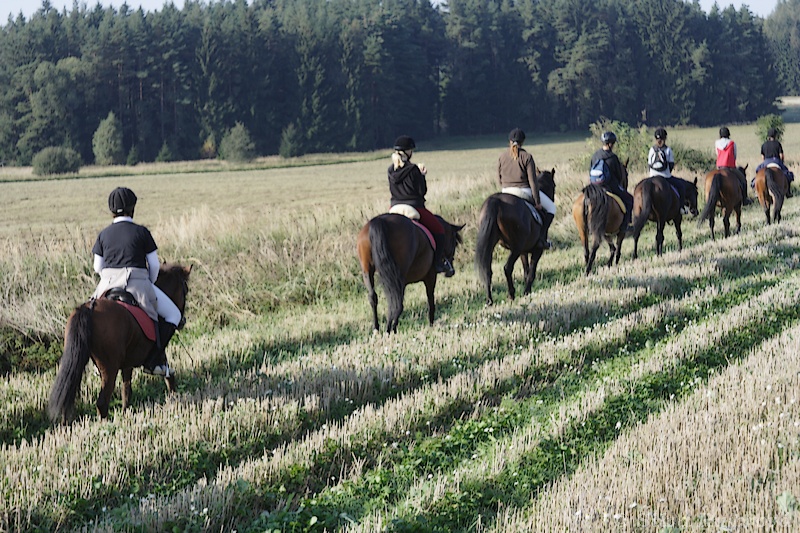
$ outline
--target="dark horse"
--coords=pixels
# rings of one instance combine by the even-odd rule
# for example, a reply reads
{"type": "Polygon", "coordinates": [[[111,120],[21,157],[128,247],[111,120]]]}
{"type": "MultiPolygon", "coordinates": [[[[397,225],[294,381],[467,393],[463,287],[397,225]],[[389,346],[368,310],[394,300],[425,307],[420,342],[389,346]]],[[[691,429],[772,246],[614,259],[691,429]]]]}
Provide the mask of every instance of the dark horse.
{"type": "Polygon", "coordinates": [[[697,200],[698,196],[697,179],[692,182],[678,178],[683,182],[684,199],[682,206],[678,194],[669,183],[667,179],[660,176],[655,176],[644,179],[637,184],[634,191],[633,224],[634,249],[633,254],[634,259],[638,257],[638,241],[642,230],[648,220],[655,221],[657,225],[656,242],[656,251],[659,256],[663,254],[664,228],[668,221],[672,221],[675,227],[678,243],[678,249],[682,251],[682,234],[681,225],[683,208],[687,208],[694,217],[698,215],[697,200]]]}
{"type": "MultiPolygon", "coordinates": [[[[510,252],[504,268],[510,298],[515,299],[515,290],[512,276],[515,263],[521,256],[523,265],[524,283],[524,294],[529,294],[535,277],[537,266],[544,249],[537,245],[542,227],[534,218],[525,199],[506,193],[496,193],[487,198],[480,210],[475,262],[478,273],[486,289],[488,306],[493,304],[491,287],[493,251],[498,242],[510,252]]],[[[555,189],[554,177],[555,169],[540,173],[537,179],[539,189],[554,201],[555,189]]]]}
{"type": "MultiPolygon", "coordinates": [[[[739,179],[731,169],[721,168],[707,172],[705,176],[705,187],[706,203],[698,220],[698,226],[708,218],[712,239],[715,239],[714,227],[715,223],[715,215],[717,204],[722,208],[723,215],[724,234],[727,238],[730,234],[730,217],[733,212],[736,216],[736,234],[741,231],[741,212],[743,195],[739,179]]],[[[747,167],[738,167],[743,175],[747,167]]]]}
{"type": "MultiPolygon", "coordinates": [[[[590,274],[602,237],[609,244],[610,256],[607,265],[611,267],[615,259],[618,265],[621,254],[622,243],[626,235],[622,227],[624,216],[623,209],[616,200],[610,197],[604,188],[595,184],[590,184],[584,188],[573,204],[572,212],[584,250],[585,268],[585,275],[590,274]],[[591,250],[589,246],[589,235],[593,236],[591,250]]],[[[626,190],[628,185],[627,162],[621,166],[624,172],[621,186],[626,190]]]]}
{"type": "MultiPolygon", "coordinates": [[[[81,384],[85,366],[91,357],[100,372],[102,387],[96,403],[97,412],[102,419],[107,417],[111,397],[115,387],[117,375],[121,369],[123,378],[122,405],[124,410],[130,402],[132,392],[131,383],[133,368],[143,365],[155,344],[147,338],[136,320],[126,308],[112,300],[102,298],[79,305],[71,314],[66,325],[64,351],[56,378],[51,390],[47,412],[54,422],[66,422],[72,414],[74,403],[81,384]]],[[[188,279],[191,268],[166,263],[161,265],[156,284],[176,305],[183,316],[188,288],[188,279]]],[[[165,379],[170,392],[175,392],[175,377],[165,379]]]]}
{"type": "MultiPolygon", "coordinates": [[[[406,285],[421,281],[425,284],[429,311],[429,324],[433,324],[435,311],[434,292],[437,276],[434,266],[434,251],[428,238],[421,228],[405,216],[396,214],[382,214],[370,220],[360,231],[357,240],[357,250],[372,310],[374,330],[379,330],[377,311],[377,294],[375,290],[375,272],[379,274],[388,301],[387,324],[387,333],[396,332],[400,316],[403,310],[403,300],[406,285]]],[[[452,263],[456,246],[462,242],[460,231],[464,226],[453,225],[437,216],[445,230],[445,247],[444,254],[452,263]]]]}
{"type": "Polygon", "coordinates": [[[767,224],[771,224],[770,205],[773,209],[772,220],[777,223],[781,221],[781,212],[785,197],[789,189],[789,183],[787,178],[781,169],[768,166],[757,172],[755,179],[755,188],[758,198],[760,204],[765,213],[767,224]]]}

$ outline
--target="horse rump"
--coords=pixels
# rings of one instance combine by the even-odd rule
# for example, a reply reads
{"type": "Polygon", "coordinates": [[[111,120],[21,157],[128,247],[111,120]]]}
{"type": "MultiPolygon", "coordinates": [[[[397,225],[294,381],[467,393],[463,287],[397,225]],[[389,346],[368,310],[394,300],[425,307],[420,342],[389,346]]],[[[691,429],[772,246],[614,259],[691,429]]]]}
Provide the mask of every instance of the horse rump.
{"type": "Polygon", "coordinates": [[[92,334],[92,309],[90,305],[84,304],[74,310],[67,323],[65,339],[64,352],[61,358],[56,378],[52,386],[49,398],[47,411],[50,419],[53,423],[65,422],[72,416],[76,397],[80,387],[85,367],[89,360],[92,334]]]}

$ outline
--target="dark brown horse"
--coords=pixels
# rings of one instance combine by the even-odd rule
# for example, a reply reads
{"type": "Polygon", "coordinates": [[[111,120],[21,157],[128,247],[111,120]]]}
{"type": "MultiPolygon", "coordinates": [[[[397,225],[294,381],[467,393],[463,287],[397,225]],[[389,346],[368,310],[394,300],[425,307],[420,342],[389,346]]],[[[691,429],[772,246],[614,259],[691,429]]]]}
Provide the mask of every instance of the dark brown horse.
{"type": "MultiPolygon", "coordinates": [[[[621,254],[621,247],[626,234],[622,229],[624,217],[623,209],[615,199],[608,195],[605,189],[598,185],[590,184],[584,188],[573,204],[572,212],[584,250],[585,266],[585,274],[588,275],[591,271],[601,239],[605,238],[610,250],[610,256],[607,265],[611,267],[615,259],[618,265],[621,254]],[[589,235],[593,236],[591,250],[589,246],[589,235]]],[[[622,166],[624,175],[620,185],[627,190],[628,180],[627,168],[628,160],[622,166]]]]}
{"type": "MultiPolygon", "coordinates": [[[[492,305],[493,301],[491,288],[493,251],[498,242],[510,252],[504,268],[510,298],[515,299],[515,289],[512,275],[517,258],[522,258],[524,281],[524,294],[529,294],[535,277],[537,266],[544,249],[538,245],[542,225],[533,217],[526,201],[514,195],[503,193],[497,193],[488,197],[481,208],[479,218],[479,226],[476,247],[475,262],[478,273],[486,289],[488,305],[492,305]]],[[[537,181],[539,189],[553,201],[555,196],[554,169],[539,174],[537,181]]]]}
{"type": "MultiPolygon", "coordinates": [[[[707,172],[705,176],[705,187],[706,203],[698,220],[698,226],[708,218],[712,239],[716,239],[714,231],[716,207],[722,207],[723,216],[724,234],[727,238],[730,234],[730,214],[736,214],[736,234],[741,231],[741,213],[743,194],[739,179],[732,169],[721,168],[707,172]]],[[[747,167],[738,167],[744,176],[747,167]]]]}
{"type": "Polygon", "coordinates": [[[656,251],[659,256],[663,254],[664,228],[668,221],[672,221],[675,227],[678,243],[678,249],[682,251],[682,233],[681,226],[683,210],[687,209],[694,217],[698,215],[697,200],[698,196],[697,179],[692,182],[678,178],[682,183],[684,195],[682,204],[676,190],[669,184],[668,180],[660,176],[654,176],[640,181],[636,186],[634,191],[633,224],[634,249],[633,254],[634,259],[638,257],[638,241],[642,230],[649,219],[657,223],[656,244],[656,251]]]}
{"type": "MultiPolygon", "coordinates": [[[[434,292],[437,276],[434,266],[434,252],[430,242],[423,230],[405,216],[396,214],[382,214],[370,220],[360,231],[357,241],[357,250],[372,310],[374,330],[379,330],[377,311],[377,294],[375,290],[375,273],[379,274],[388,301],[387,324],[387,333],[396,332],[403,306],[405,288],[408,284],[423,281],[427,295],[429,324],[433,324],[435,312],[434,292]]],[[[445,245],[444,254],[452,263],[456,246],[462,242],[460,231],[464,226],[453,225],[437,216],[445,230],[445,245]]]]}
{"type": "MultiPolygon", "coordinates": [[[[102,419],[108,416],[109,403],[115,387],[117,374],[121,371],[123,378],[122,403],[123,410],[129,405],[132,393],[131,382],[133,369],[143,365],[155,344],[147,338],[136,320],[126,308],[112,300],[102,298],[82,304],[73,311],[67,322],[65,334],[65,347],[56,378],[51,390],[47,412],[53,422],[65,422],[71,417],[75,400],[80,387],[85,367],[91,357],[99,371],[102,382],[102,387],[96,403],[97,412],[102,419]]],[[[156,285],[173,301],[183,316],[188,288],[188,279],[191,268],[166,263],[161,265],[156,285]]],[[[175,379],[173,375],[165,380],[170,391],[175,392],[175,379]]]]}
{"type": "Polygon", "coordinates": [[[760,204],[765,213],[767,224],[771,224],[770,207],[773,209],[772,220],[777,223],[781,221],[781,212],[785,197],[789,189],[789,183],[787,178],[783,171],[778,167],[767,166],[756,173],[755,182],[755,189],[760,204]]]}

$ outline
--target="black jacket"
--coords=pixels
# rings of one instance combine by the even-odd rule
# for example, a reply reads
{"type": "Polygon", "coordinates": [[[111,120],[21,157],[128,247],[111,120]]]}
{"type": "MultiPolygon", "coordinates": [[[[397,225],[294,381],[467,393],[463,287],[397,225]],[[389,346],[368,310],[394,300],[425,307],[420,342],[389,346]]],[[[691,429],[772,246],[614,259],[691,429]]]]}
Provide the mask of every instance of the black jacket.
{"type": "Polygon", "coordinates": [[[390,165],[388,169],[388,175],[389,187],[391,195],[391,205],[402,204],[406,204],[416,207],[425,207],[425,195],[427,191],[427,185],[425,177],[416,164],[407,161],[404,166],[395,170],[394,165],[390,165]]]}

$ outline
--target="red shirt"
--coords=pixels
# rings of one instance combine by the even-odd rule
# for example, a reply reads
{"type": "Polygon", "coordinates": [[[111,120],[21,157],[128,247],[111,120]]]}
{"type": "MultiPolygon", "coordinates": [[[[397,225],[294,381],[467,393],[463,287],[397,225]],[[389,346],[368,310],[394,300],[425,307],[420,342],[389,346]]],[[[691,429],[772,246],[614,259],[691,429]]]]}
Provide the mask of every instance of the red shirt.
{"type": "Polygon", "coordinates": [[[724,149],[716,148],[717,154],[717,167],[727,167],[734,168],[736,167],[735,144],[733,141],[730,141],[724,149]]]}

